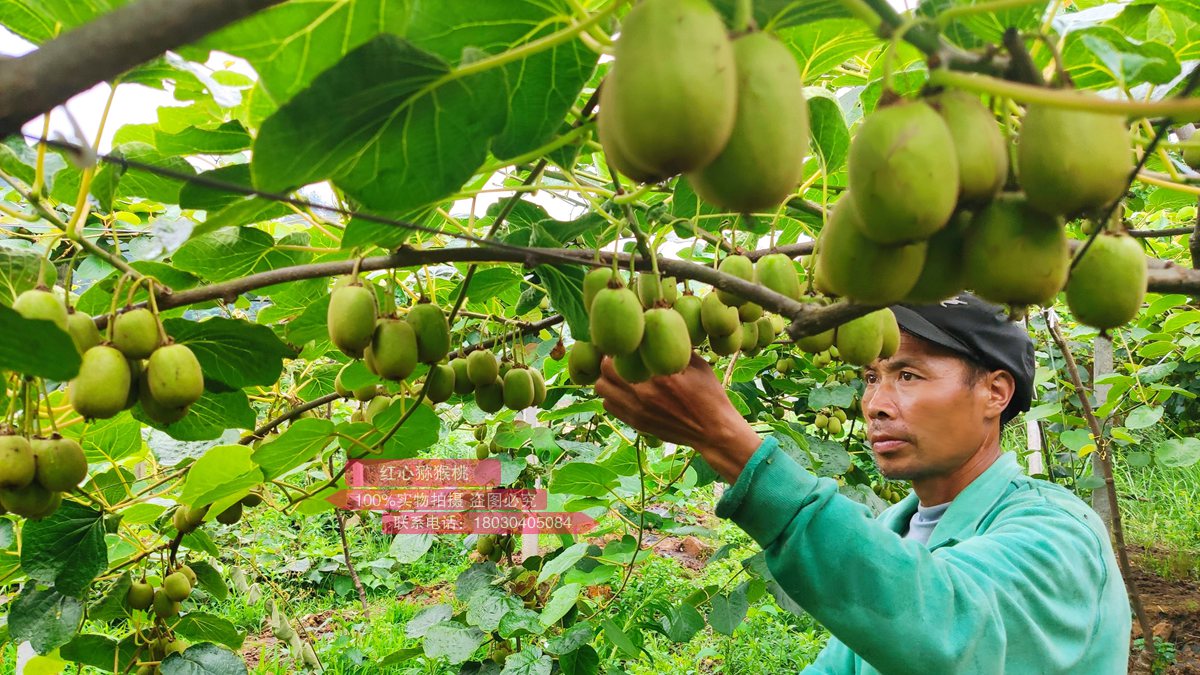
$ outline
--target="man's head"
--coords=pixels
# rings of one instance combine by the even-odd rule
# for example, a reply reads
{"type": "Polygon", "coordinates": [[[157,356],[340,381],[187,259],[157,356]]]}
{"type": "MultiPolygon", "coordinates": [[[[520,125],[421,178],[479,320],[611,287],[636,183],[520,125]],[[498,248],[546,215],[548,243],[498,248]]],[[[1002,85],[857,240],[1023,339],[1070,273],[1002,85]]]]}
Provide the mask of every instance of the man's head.
{"type": "Polygon", "coordinates": [[[953,472],[985,448],[998,447],[999,427],[1030,406],[1034,370],[1033,347],[1024,328],[1008,321],[1002,310],[966,293],[937,305],[892,307],[902,330],[900,347],[892,357],[878,360],[865,369],[866,390],[862,408],[879,469],[891,479],[919,480],[953,472]]]}

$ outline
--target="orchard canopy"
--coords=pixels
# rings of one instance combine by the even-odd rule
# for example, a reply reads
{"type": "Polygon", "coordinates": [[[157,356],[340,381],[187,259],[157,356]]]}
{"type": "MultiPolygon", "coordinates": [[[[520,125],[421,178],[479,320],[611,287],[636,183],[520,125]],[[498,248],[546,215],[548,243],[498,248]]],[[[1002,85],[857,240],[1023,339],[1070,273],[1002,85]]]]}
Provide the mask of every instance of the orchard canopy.
{"type": "Polygon", "coordinates": [[[722,546],[714,531],[650,505],[691,505],[718,477],[696,452],[634,431],[606,413],[592,388],[605,354],[631,382],[680,372],[698,352],[722,378],[734,407],[805,466],[878,512],[907,490],[875,472],[858,413],[860,367],[896,349],[895,302],[939,302],[967,289],[1006,307],[1034,336],[1039,363],[1034,406],[1005,432],[1029,470],[1106,504],[1120,544],[1113,466],[1186,468],[1200,460],[1196,429],[1200,159],[1200,7],[1194,1],[926,0],[906,9],[883,0],[0,0],[0,23],[29,53],[0,62],[0,354],[5,416],[0,442],[0,578],[7,621],[0,631],[49,673],[75,663],[97,672],[242,673],[245,632],[223,608],[250,593],[289,658],[282,671],[323,667],[307,631],[294,628],[281,588],[245,559],[235,535],[268,518],[335,522],[344,552],[326,571],[366,599],[386,578],[346,543],[347,508],[360,528],[382,531],[388,506],[345,501],[356,460],[457,459],[496,467],[495,486],[544,490],[546,511],[596,521],[589,531],[495,530],[396,536],[391,552],[411,564],[437,543],[468,559],[449,596],[410,619],[400,642],[358,656],[362,672],[625,673],[654,662],[649,641],[696,642],[733,632],[764,600],[801,614],[754,555],[730,578],[651,605],[628,606],[622,595],[650,557],[649,536],[694,534],[722,546]],[[109,96],[100,114],[52,127],[49,112],[96,84],[109,96]],[[113,104],[153,89],[170,101],[133,123],[110,114],[113,104]]]}

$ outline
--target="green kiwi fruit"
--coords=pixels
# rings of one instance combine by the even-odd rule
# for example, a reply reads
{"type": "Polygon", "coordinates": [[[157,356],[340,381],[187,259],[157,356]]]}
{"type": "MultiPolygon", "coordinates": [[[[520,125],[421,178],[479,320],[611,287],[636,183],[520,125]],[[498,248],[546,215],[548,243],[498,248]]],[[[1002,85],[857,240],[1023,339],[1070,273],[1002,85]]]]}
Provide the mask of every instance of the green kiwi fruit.
{"type": "Polygon", "coordinates": [[[83,354],[79,373],[69,384],[69,399],[73,408],[86,419],[102,419],[114,416],[125,408],[130,388],[130,365],[121,351],[106,345],[99,345],[88,350],[83,354]]]}
{"type": "Polygon", "coordinates": [[[612,357],[613,366],[619,376],[626,381],[632,383],[637,383],[646,381],[653,377],[653,373],[647,368],[639,352],[635,351],[628,354],[618,355],[612,357]]]}
{"type": "Polygon", "coordinates": [[[348,283],[334,288],[330,298],[327,314],[327,328],[331,342],[344,353],[354,358],[362,358],[374,335],[377,315],[377,303],[374,292],[360,283],[348,283]]]}
{"type": "Polygon", "coordinates": [[[377,320],[370,346],[371,359],[368,365],[373,365],[372,372],[384,379],[396,381],[405,380],[414,370],[418,360],[419,348],[415,330],[411,322],[391,317],[384,317],[377,320]]]}
{"type": "Polygon", "coordinates": [[[770,318],[764,316],[755,321],[757,328],[757,348],[763,349],[770,345],[777,334],[775,328],[774,324],[770,318]]]}
{"type": "Polygon", "coordinates": [[[157,349],[150,355],[145,372],[150,394],[156,402],[165,407],[172,408],[186,407],[200,399],[204,390],[204,380],[201,367],[193,352],[184,344],[168,344],[157,349]]]}
{"type": "Polygon", "coordinates": [[[156,616],[161,619],[168,619],[178,615],[181,609],[180,602],[171,599],[164,588],[160,588],[155,590],[152,602],[153,610],[156,616]]]}
{"type": "Polygon", "coordinates": [[[237,523],[241,519],[243,512],[243,503],[240,501],[234,503],[219,513],[215,518],[219,523],[230,525],[237,523]]]}
{"type": "MultiPolygon", "coordinates": [[[[33,439],[30,444],[36,464],[36,480],[49,490],[66,492],[75,488],[87,477],[88,463],[82,447],[74,440],[56,435],[45,439],[33,439]]],[[[0,461],[0,467],[6,462],[0,461]]]]}
{"type": "Polygon", "coordinates": [[[449,365],[453,369],[454,375],[454,392],[459,395],[466,395],[471,393],[474,389],[474,385],[469,376],[467,359],[462,357],[456,357],[450,361],[449,365]]]}
{"type": "Polygon", "coordinates": [[[1134,166],[1133,143],[1125,114],[1111,114],[1041,105],[1030,105],[1023,120],[1017,143],[1017,174],[1030,206],[1045,213],[1069,215],[1106,206],[1123,196],[1134,166]]]}
{"type": "Polygon", "coordinates": [[[36,458],[33,446],[26,438],[16,435],[0,435],[0,488],[10,489],[24,487],[34,480],[36,476],[36,458]]]}
{"type": "Polygon", "coordinates": [[[791,258],[784,254],[776,253],[767,255],[758,260],[755,267],[756,280],[764,286],[793,300],[799,301],[802,295],[802,291],[800,277],[791,258]]]}
{"type": "Polygon", "coordinates": [[[517,367],[511,369],[505,376],[503,382],[503,398],[505,406],[512,410],[519,411],[531,406],[534,399],[534,392],[532,378],[528,369],[517,367]]]}
{"type": "Polygon", "coordinates": [[[175,572],[166,576],[163,581],[162,589],[167,597],[174,601],[180,602],[190,596],[192,588],[190,583],[186,576],[179,572],[175,572]]]}
{"type": "Polygon", "coordinates": [[[633,287],[643,307],[648,309],[655,307],[656,303],[663,299],[663,283],[655,274],[648,272],[643,272],[636,277],[633,287]]]}
{"type": "Polygon", "coordinates": [[[883,346],[883,328],[880,312],[873,312],[837,326],[835,333],[835,344],[842,362],[858,366],[865,366],[875,361],[879,356],[883,346]]]}
{"type": "Polygon", "coordinates": [[[625,355],[636,351],[642,340],[644,329],[643,308],[634,292],[626,288],[615,288],[609,287],[598,292],[592,305],[591,328],[591,343],[603,353],[613,355],[625,355]]]}
{"type": "Polygon", "coordinates": [[[389,408],[392,402],[392,397],[384,395],[377,395],[367,402],[363,409],[363,420],[372,425],[375,416],[389,408]]]}
{"type": "Polygon", "coordinates": [[[421,363],[431,364],[439,362],[450,352],[450,330],[447,319],[443,311],[435,304],[428,302],[421,302],[411,308],[408,313],[406,319],[412,326],[415,333],[418,350],[418,358],[421,363]]]}
{"type": "Polygon", "coordinates": [[[0,489],[0,503],[6,511],[32,520],[39,520],[53,514],[61,504],[62,492],[49,490],[35,480],[24,486],[18,488],[0,489]]]}
{"type": "Polygon", "coordinates": [[[494,354],[486,349],[478,349],[470,353],[466,358],[467,373],[469,381],[474,384],[476,388],[495,383],[499,376],[499,364],[494,354]]]}
{"type": "Polygon", "coordinates": [[[584,386],[592,384],[599,380],[602,354],[588,342],[582,341],[576,341],[571,346],[568,358],[568,371],[571,381],[575,384],[584,386]]]}
{"type": "Polygon", "coordinates": [[[896,318],[891,309],[886,309],[879,310],[882,334],[882,343],[879,357],[886,359],[894,355],[898,349],[901,340],[900,329],[896,318]]]}
{"type": "Polygon", "coordinates": [[[1071,272],[1066,287],[1066,299],[1071,312],[1079,322],[1103,330],[1121,326],[1136,317],[1145,295],[1147,273],[1146,258],[1139,243],[1130,236],[1105,233],[1101,232],[1095,239],[1071,272]]]}
{"type": "Polygon", "coordinates": [[[493,380],[493,382],[485,385],[478,386],[475,391],[476,405],[483,411],[489,413],[495,413],[500,411],[504,406],[504,390],[502,382],[498,380],[493,380]]]}
{"type": "Polygon", "coordinates": [[[435,364],[430,366],[430,370],[426,377],[429,385],[426,390],[426,398],[433,403],[442,403],[449,399],[456,389],[456,377],[454,369],[448,364],[435,364]]]}
{"type": "Polygon", "coordinates": [[[699,297],[687,292],[675,300],[671,307],[683,318],[688,330],[689,338],[693,347],[699,346],[706,338],[701,315],[703,302],[699,297]]]}
{"type": "Polygon", "coordinates": [[[534,391],[534,395],[533,406],[540,407],[546,400],[548,393],[544,377],[540,371],[532,367],[529,371],[533,383],[534,391]]]}
{"type": "Polygon", "coordinates": [[[133,581],[127,593],[126,599],[126,603],[129,608],[139,610],[146,610],[150,608],[153,602],[154,588],[152,585],[144,581],[133,581]]]}
{"type": "Polygon", "coordinates": [[[25,319],[52,321],[60,330],[68,331],[68,314],[65,304],[51,291],[42,287],[27,290],[17,295],[12,304],[12,309],[18,312],[25,319]]]}
{"type": "Polygon", "coordinates": [[[723,356],[729,356],[739,351],[742,347],[743,335],[741,324],[737,324],[739,329],[728,335],[722,336],[709,336],[710,349],[716,354],[723,356]]]}
{"type": "Polygon", "coordinates": [[[158,320],[150,310],[145,308],[130,309],[126,308],[113,319],[112,334],[112,344],[130,359],[143,359],[149,357],[161,344],[158,320]]]}
{"type": "Polygon", "coordinates": [[[1022,305],[1048,304],[1066,283],[1070,261],[1065,230],[1057,217],[1037,210],[1020,196],[1006,195],[996,199],[976,215],[965,236],[964,255],[968,284],[980,297],[1001,304],[1022,305]]]}
{"type": "Polygon", "coordinates": [[[645,311],[645,329],[643,339],[638,351],[642,361],[647,370],[655,375],[668,375],[680,372],[686,369],[692,354],[691,343],[686,322],[677,311],[667,308],[657,308],[645,311]]]}
{"type": "MultiPolygon", "coordinates": [[[[729,274],[749,282],[754,282],[754,264],[749,258],[743,255],[729,255],[724,258],[718,266],[718,272],[729,274]]],[[[717,290],[718,296],[724,305],[738,307],[747,302],[745,298],[725,290],[717,290]]]]}
{"type": "Polygon", "coordinates": [[[705,332],[709,337],[727,337],[740,331],[740,318],[738,308],[727,305],[721,301],[719,292],[714,291],[706,295],[701,302],[701,323],[705,332]]]}
{"type": "Polygon", "coordinates": [[[980,101],[977,95],[955,90],[947,90],[932,98],[931,103],[945,123],[953,140],[959,173],[960,203],[974,205],[985,204],[998,194],[1008,176],[1009,161],[1008,144],[994,115],[980,101]]]}
{"type": "Polygon", "coordinates": [[[601,290],[607,288],[614,275],[613,270],[609,267],[595,267],[588,271],[583,280],[583,298],[585,311],[590,314],[591,310],[591,305],[594,300],[597,293],[601,290]]]}
{"type": "Polygon", "coordinates": [[[67,313],[67,329],[80,354],[101,343],[101,336],[93,318],[85,313],[79,312],[72,308],[67,313]]]}
{"type": "Polygon", "coordinates": [[[926,252],[926,242],[900,246],[883,246],[862,235],[854,199],[847,193],[836,203],[826,224],[820,234],[815,273],[833,293],[864,304],[877,305],[890,305],[902,299],[914,286],[921,272],[926,252]]]}

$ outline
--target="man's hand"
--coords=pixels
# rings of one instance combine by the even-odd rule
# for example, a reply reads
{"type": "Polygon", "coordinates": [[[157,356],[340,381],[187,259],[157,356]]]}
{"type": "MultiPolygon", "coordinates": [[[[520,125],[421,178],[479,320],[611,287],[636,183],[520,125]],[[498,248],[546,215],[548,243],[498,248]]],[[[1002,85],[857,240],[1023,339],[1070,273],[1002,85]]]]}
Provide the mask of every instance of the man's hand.
{"type": "Polygon", "coordinates": [[[730,403],[723,387],[706,361],[694,353],[687,369],[675,375],[654,377],[647,382],[631,384],[618,375],[609,357],[603,358],[600,378],[595,385],[595,390],[604,400],[604,407],[609,413],[638,430],[676,444],[690,446],[701,452],[707,462],[728,482],[734,483],[744,466],[760,445],[761,439],[730,403]]]}

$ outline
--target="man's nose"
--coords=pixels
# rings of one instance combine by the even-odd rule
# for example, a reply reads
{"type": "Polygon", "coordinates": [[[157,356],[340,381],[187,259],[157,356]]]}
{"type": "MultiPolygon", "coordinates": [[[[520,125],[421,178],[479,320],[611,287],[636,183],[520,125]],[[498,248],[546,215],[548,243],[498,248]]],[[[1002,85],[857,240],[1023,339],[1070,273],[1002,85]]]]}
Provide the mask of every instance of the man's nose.
{"type": "Polygon", "coordinates": [[[871,387],[865,392],[862,404],[863,412],[866,419],[887,419],[896,417],[897,411],[893,388],[885,384],[878,384],[871,387]]]}

